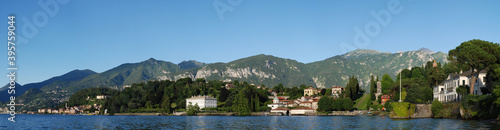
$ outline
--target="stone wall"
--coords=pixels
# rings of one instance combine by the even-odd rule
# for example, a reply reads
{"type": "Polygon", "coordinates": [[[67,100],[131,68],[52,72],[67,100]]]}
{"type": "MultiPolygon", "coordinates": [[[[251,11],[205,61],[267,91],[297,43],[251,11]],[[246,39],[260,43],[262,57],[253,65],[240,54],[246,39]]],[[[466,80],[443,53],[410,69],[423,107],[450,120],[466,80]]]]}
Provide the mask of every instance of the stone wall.
{"type": "Polygon", "coordinates": [[[432,117],[432,113],[431,108],[432,104],[416,104],[415,109],[415,113],[411,115],[411,118],[430,118],[432,117]]]}

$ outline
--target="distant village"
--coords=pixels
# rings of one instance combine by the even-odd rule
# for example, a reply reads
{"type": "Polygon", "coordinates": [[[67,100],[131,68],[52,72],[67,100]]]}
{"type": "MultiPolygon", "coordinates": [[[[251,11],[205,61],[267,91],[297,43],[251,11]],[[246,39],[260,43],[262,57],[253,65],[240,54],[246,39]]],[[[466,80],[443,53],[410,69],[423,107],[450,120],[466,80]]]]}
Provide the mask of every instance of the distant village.
{"type": "MultiPolygon", "coordinates": [[[[52,108],[44,108],[38,109],[37,113],[36,114],[88,114],[92,115],[95,114],[99,114],[99,112],[102,107],[102,105],[100,104],[95,104],[89,105],[74,106],[68,107],[67,105],[63,108],[56,109],[52,108]]],[[[95,98],[87,97],[87,100],[103,100],[111,97],[108,95],[97,95],[95,98]]],[[[34,114],[36,113],[27,113],[30,114],[34,114]]]]}

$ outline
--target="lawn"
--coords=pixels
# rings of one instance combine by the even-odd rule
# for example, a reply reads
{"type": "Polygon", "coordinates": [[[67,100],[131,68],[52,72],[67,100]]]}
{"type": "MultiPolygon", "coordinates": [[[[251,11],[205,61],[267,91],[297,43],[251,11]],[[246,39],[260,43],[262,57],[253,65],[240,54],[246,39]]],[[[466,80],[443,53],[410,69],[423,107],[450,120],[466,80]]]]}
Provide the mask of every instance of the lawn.
{"type": "Polygon", "coordinates": [[[367,110],[367,106],[370,104],[371,100],[370,96],[368,95],[370,94],[365,94],[360,98],[359,98],[356,100],[354,105],[353,108],[357,108],[359,110],[367,110]]]}

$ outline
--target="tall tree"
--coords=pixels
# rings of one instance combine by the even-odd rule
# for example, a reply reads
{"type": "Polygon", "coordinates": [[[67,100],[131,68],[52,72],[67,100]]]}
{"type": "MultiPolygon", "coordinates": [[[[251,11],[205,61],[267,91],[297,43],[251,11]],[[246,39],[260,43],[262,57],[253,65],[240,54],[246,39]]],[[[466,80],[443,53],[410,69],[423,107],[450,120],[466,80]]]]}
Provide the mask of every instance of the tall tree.
{"type": "Polygon", "coordinates": [[[388,94],[391,88],[392,85],[393,87],[394,81],[388,74],[384,74],[382,78],[382,90],[383,94],[388,94]]]}
{"type": "Polygon", "coordinates": [[[233,107],[234,111],[238,113],[239,116],[245,116],[249,115],[251,111],[249,106],[248,105],[248,100],[245,96],[245,95],[242,91],[237,94],[232,107],[233,107]]]}
{"type": "Polygon", "coordinates": [[[468,41],[462,43],[454,49],[450,50],[449,53],[448,60],[452,63],[459,64],[471,69],[471,75],[470,94],[474,94],[474,87],[477,77],[478,79],[478,74],[474,74],[497,62],[497,56],[500,56],[500,48],[498,43],[494,43],[477,39],[472,40],[468,41]]]}

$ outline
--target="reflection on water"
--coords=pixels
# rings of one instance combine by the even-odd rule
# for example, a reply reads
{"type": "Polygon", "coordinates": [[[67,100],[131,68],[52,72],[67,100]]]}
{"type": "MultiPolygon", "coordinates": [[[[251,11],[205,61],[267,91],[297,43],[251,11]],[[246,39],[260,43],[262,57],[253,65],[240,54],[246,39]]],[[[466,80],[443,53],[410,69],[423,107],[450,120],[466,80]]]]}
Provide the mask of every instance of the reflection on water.
{"type": "Polygon", "coordinates": [[[95,116],[73,115],[16,115],[16,123],[12,123],[6,120],[10,115],[0,115],[0,119],[5,119],[5,121],[0,121],[0,129],[478,129],[482,128],[487,129],[495,129],[500,128],[500,124],[495,124],[478,121],[474,121],[447,119],[411,119],[413,120],[402,119],[392,120],[387,117],[375,116],[254,116],[244,117],[222,116],[95,116]]]}

